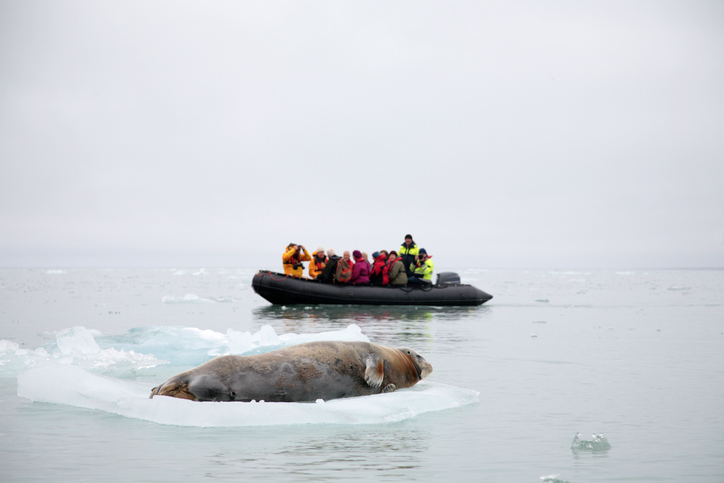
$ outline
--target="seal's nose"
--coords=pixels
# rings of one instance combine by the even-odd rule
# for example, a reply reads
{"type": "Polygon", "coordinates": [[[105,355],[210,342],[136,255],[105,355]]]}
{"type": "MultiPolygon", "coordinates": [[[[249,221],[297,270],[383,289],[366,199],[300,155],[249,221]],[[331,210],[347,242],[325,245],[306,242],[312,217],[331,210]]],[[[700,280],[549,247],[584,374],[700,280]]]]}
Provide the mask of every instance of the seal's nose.
{"type": "Polygon", "coordinates": [[[420,375],[421,379],[423,379],[433,372],[433,368],[431,364],[427,362],[424,358],[421,358],[420,366],[421,368],[420,375]]]}

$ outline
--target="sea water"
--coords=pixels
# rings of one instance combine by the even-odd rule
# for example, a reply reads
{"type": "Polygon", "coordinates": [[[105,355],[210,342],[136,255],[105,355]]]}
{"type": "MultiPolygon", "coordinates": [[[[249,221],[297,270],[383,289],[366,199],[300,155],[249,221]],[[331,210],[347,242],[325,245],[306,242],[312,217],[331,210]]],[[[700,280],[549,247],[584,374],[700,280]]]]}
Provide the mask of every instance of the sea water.
{"type": "Polygon", "coordinates": [[[724,270],[549,271],[459,270],[462,279],[495,296],[486,305],[470,308],[314,306],[271,306],[251,290],[252,269],[70,269],[50,267],[43,269],[0,269],[0,454],[2,481],[150,481],[264,478],[273,481],[492,481],[497,482],[724,481],[724,270]],[[222,354],[256,354],[311,340],[360,340],[417,350],[434,366],[434,373],[414,387],[388,394],[312,403],[201,403],[162,397],[147,399],[151,389],[173,375],[222,354]]]}

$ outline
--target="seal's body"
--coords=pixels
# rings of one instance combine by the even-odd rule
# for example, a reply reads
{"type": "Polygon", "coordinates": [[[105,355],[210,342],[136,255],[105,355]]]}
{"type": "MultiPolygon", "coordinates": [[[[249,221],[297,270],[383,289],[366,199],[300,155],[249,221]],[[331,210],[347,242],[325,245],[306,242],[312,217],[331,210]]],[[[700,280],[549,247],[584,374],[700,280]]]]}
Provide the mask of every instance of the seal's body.
{"type": "Polygon", "coordinates": [[[152,390],[150,397],[161,395],[200,401],[239,401],[298,402],[333,399],[374,394],[393,391],[398,388],[411,387],[432,372],[432,366],[421,356],[411,349],[396,349],[365,342],[322,341],[301,344],[263,354],[250,356],[219,356],[193,369],[177,375],[152,390]]]}

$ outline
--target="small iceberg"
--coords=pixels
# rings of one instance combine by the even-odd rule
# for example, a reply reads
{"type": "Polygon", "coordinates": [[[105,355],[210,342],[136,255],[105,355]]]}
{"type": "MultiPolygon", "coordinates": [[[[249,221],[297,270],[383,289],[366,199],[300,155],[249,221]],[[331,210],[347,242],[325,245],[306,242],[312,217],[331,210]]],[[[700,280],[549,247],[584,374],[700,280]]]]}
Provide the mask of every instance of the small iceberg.
{"type": "Polygon", "coordinates": [[[611,446],[606,437],[602,434],[592,434],[592,441],[580,440],[580,433],[577,433],[572,442],[571,447],[574,452],[579,451],[601,452],[611,449],[611,446]]]}
{"type": "Polygon", "coordinates": [[[543,483],[568,483],[567,481],[558,479],[558,477],[561,475],[557,474],[552,474],[554,475],[541,476],[540,479],[543,483]]]}

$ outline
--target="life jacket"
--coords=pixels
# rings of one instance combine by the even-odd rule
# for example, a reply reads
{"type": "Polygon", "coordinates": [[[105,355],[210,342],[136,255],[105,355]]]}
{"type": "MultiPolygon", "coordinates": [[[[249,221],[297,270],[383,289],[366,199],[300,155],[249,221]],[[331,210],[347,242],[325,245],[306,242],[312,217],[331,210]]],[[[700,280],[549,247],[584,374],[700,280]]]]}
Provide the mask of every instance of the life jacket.
{"type": "Polygon", "coordinates": [[[385,285],[389,284],[389,278],[388,274],[390,269],[389,264],[386,256],[382,262],[383,263],[378,263],[380,260],[379,256],[375,261],[373,265],[372,270],[370,274],[370,282],[374,284],[380,284],[385,285]]]}
{"type": "Polygon", "coordinates": [[[371,274],[373,274],[377,276],[381,274],[383,269],[387,266],[387,258],[385,257],[382,262],[383,263],[377,263],[381,260],[379,256],[374,262],[372,266],[372,270],[371,274]]]}
{"type": "MultiPolygon", "coordinates": [[[[295,253],[283,264],[296,265],[300,263],[301,253],[302,253],[301,249],[299,249],[295,251],[295,253]]],[[[288,251],[293,247],[288,247],[287,251],[288,251]]]]}
{"type": "Polygon", "coordinates": [[[336,276],[335,280],[339,282],[345,282],[350,280],[352,276],[353,264],[351,260],[348,261],[341,258],[337,264],[336,276]]]}
{"type": "Polygon", "coordinates": [[[325,256],[320,263],[320,259],[316,256],[312,258],[312,263],[315,263],[317,267],[317,270],[321,272],[321,270],[325,267],[328,260],[329,259],[325,256]]]}

